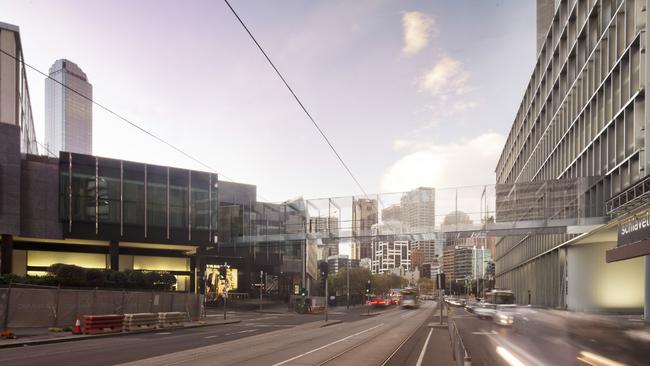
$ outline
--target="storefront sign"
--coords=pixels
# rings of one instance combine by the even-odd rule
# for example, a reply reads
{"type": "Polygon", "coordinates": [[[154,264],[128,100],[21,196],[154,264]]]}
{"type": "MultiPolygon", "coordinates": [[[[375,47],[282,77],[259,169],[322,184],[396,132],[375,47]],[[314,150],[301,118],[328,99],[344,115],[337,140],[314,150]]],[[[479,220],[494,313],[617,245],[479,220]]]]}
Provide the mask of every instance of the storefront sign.
{"type": "Polygon", "coordinates": [[[642,256],[650,255],[650,213],[646,212],[643,216],[638,216],[631,220],[619,225],[617,247],[606,251],[606,263],[634,258],[642,256]]]}
{"type": "Polygon", "coordinates": [[[650,237],[650,216],[648,212],[644,216],[635,218],[635,219],[619,225],[618,238],[618,245],[619,247],[641,241],[650,237]]]}

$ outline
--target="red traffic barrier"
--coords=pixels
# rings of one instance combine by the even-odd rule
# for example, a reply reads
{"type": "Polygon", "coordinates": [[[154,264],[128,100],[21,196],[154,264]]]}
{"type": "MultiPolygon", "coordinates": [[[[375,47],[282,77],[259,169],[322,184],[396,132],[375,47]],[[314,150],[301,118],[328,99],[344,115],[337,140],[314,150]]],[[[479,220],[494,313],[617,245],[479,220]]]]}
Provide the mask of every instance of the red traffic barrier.
{"type": "Polygon", "coordinates": [[[83,332],[88,335],[106,333],[118,333],[122,331],[124,315],[119,315],[112,314],[108,315],[84,315],[84,327],[83,332]]]}

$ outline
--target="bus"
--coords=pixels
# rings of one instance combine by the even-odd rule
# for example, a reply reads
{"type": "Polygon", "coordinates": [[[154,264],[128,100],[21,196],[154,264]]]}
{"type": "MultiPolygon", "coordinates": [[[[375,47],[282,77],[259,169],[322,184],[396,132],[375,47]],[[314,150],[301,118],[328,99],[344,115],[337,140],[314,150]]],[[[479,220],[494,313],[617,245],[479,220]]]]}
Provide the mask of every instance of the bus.
{"type": "Polygon", "coordinates": [[[417,290],[412,288],[407,288],[400,291],[400,306],[403,308],[415,308],[419,307],[419,295],[417,290]]]}
{"type": "Polygon", "coordinates": [[[485,293],[485,303],[491,305],[515,305],[515,297],[513,292],[509,290],[496,290],[496,289],[485,293]]]}

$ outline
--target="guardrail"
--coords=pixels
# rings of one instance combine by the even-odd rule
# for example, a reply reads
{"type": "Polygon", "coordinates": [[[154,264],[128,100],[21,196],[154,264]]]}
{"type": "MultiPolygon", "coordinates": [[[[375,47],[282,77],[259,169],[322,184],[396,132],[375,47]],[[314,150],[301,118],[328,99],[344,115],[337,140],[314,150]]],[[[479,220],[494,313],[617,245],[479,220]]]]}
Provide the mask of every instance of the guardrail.
{"type": "Polygon", "coordinates": [[[451,341],[452,351],[453,357],[455,362],[457,366],[471,366],[472,362],[470,357],[459,334],[458,329],[454,320],[452,320],[448,312],[448,320],[447,318],[449,332],[451,341]]]}
{"type": "Polygon", "coordinates": [[[158,313],[135,313],[133,314],[125,314],[123,322],[123,330],[127,332],[142,330],[150,329],[154,329],[158,324],[158,313]]]}
{"type": "Polygon", "coordinates": [[[118,333],[122,331],[122,327],[123,323],[124,315],[118,315],[112,314],[110,315],[84,315],[84,326],[83,333],[90,335],[94,334],[111,333],[118,333]]]}

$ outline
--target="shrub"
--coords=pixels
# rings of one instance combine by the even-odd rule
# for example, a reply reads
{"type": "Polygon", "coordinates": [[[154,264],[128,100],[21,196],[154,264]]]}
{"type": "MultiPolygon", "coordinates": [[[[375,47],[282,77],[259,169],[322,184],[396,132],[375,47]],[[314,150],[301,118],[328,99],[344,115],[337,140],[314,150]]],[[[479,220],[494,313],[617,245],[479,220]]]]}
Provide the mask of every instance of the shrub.
{"type": "Polygon", "coordinates": [[[88,282],[86,278],[86,274],[87,270],[85,268],[74,265],[59,265],[55,274],[57,281],[63,286],[77,286],[81,287],[88,286],[88,282]]]}
{"type": "Polygon", "coordinates": [[[106,270],[94,269],[90,269],[86,270],[86,278],[87,284],[93,287],[103,287],[105,283],[106,277],[106,270]]]}

